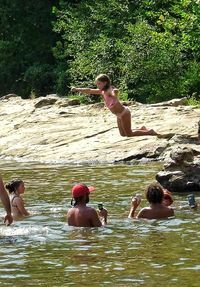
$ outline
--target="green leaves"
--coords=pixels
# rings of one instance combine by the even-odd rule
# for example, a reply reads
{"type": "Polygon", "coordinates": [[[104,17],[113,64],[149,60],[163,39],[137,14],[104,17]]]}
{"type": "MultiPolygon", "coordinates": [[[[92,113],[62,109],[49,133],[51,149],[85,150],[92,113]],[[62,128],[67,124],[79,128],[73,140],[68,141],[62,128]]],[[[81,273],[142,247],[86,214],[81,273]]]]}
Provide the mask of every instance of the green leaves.
{"type": "Polygon", "coordinates": [[[62,95],[67,95],[70,85],[93,86],[96,75],[100,73],[108,73],[111,77],[115,86],[121,89],[123,96],[143,102],[150,102],[159,101],[194,93],[198,93],[200,88],[199,77],[200,43],[200,6],[198,0],[142,0],[94,0],[80,0],[28,1],[15,0],[11,1],[1,1],[0,20],[0,75],[1,95],[11,92],[15,92],[24,97],[28,97],[31,91],[35,91],[39,96],[51,92],[57,92],[62,95]]]}

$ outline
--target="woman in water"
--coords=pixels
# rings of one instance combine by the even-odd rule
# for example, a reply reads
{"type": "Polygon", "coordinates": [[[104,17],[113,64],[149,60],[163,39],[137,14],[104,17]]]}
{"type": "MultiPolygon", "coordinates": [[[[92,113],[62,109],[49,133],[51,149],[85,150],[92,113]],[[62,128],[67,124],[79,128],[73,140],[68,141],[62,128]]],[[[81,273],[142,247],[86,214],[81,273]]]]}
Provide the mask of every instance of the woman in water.
{"type": "Polygon", "coordinates": [[[98,88],[97,89],[83,88],[75,88],[75,87],[70,90],[73,92],[78,92],[88,94],[93,94],[100,95],[103,97],[105,104],[111,112],[117,116],[117,122],[119,130],[121,136],[133,137],[134,136],[146,136],[148,135],[155,136],[159,135],[152,129],[148,130],[144,126],[139,129],[136,129],[132,130],[131,127],[131,116],[130,109],[122,104],[119,100],[118,97],[118,90],[114,88],[111,84],[110,78],[106,75],[104,74],[100,74],[96,79],[95,81],[98,88]]]}
{"type": "Polygon", "coordinates": [[[21,196],[23,193],[24,195],[25,188],[23,180],[17,179],[12,181],[6,185],[6,189],[9,191],[10,197],[11,210],[13,215],[13,219],[14,217],[15,219],[20,217],[29,215],[29,212],[25,209],[23,200],[21,196]]]}
{"type": "MultiPolygon", "coordinates": [[[[148,186],[146,190],[146,198],[149,203],[149,207],[142,208],[137,215],[136,218],[155,219],[162,219],[174,216],[174,210],[170,206],[163,204],[164,198],[164,192],[161,186],[157,183],[153,183],[148,186]]],[[[131,206],[129,214],[129,218],[134,218],[135,216],[135,212],[137,208],[140,204],[141,203],[141,199],[137,200],[139,199],[137,197],[133,197],[131,201],[131,206]]]]}

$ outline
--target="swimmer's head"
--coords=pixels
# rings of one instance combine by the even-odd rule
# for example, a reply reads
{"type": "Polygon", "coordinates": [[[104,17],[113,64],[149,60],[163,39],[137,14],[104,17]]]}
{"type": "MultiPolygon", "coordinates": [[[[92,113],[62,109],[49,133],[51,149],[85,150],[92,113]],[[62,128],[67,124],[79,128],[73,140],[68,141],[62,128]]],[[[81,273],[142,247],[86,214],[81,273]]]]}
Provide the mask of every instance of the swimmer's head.
{"type": "Polygon", "coordinates": [[[151,203],[155,204],[157,203],[161,204],[163,202],[164,194],[162,187],[157,183],[154,183],[150,185],[147,188],[146,193],[146,197],[149,203],[151,204],[151,203]]]}
{"type": "Polygon", "coordinates": [[[92,186],[88,186],[84,184],[78,184],[74,186],[71,191],[73,199],[72,200],[71,205],[75,206],[80,203],[83,202],[87,204],[89,201],[89,194],[94,191],[94,187],[92,186]]]}
{"type": "Polygon", "coordinates": [[[19,194],[23,194],[25,190],[24,182],[22,180],[18,179],[15,179],[13,180],[5,186],[6,188],[9,192],[10,193],[15,193],[17,192],[19,194]]]}
{"type": "Polygon", "coordinates": [[[111,81],[109,77],[105,74],[101,74],[97,76],[95,80],[95,82],[97,86],[100,90],[104,90],[104,91],[108,90],[111,85],[111,81]]]}

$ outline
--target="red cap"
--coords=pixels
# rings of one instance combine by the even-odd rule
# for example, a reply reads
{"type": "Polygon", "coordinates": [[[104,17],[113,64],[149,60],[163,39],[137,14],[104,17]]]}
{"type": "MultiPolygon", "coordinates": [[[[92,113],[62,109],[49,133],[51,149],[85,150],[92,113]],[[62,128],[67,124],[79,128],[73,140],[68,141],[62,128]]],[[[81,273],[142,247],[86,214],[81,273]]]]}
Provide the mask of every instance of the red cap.
{"type": "Polygon", "coordinates": [[[83,196],[91,192],[93,192],[95,188],[92,186],[87,186],[83,184],[78,184],[74,186],[71,191],[72,193],[73,198],[75,198],[83,196]]]}

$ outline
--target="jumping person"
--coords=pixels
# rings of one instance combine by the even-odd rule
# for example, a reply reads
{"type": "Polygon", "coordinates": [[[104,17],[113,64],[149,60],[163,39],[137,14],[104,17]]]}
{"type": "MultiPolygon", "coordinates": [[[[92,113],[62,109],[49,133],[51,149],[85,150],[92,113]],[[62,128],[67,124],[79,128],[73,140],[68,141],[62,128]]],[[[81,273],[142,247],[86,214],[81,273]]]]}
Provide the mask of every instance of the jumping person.
{"type": "Polygon", "coordinates": [[[73,92],[78,92],[88,94],[93,94],[100,95],[103,97],[105,104],[111,112],[117,116],[117,122],[119,130],[121,136],[133,137],[134,136],[157,136],[158,134],[152,129],[147,129],[144,126],[138,129],[131,130],[131,116],[130,109],[122,104],[119,100],[118,97],[118,90],[114,88],[111,84],[111,80],[108,76],[104,74],[100,74],[100,75],[96,77],[95,82],[98,88],[97,89],[83,88],[76,88],[74,87],[70,90],[73,92]]]}
{"type": "Polygon", "coordinates": [[[106,223],[107,217],[107,212],[106,214],[106,218],[103,218],[102,221],[100,219],[95,209],[90,207],[87,207],[87,203],[89,203],[89,195],[94,189],[94,187],[89,186],[89,187],[83,184],[76,184],[72,189],[72,198],[73,196],[72,203],[70,203],[74,206],[68,211],[67,216],[68,225],[72,226],[81,227],[100,227],[106,223]]]}
{"type": "Polygon", "coordinates": [[[7,193],[4,187],[4,186],[1,176],[0,178],[0,197],[5,209],[7,214],[6,215],[4,218],[4,223],[5,223],[9,225],[13,222],[13,218],[11,214],[11,210],[10,201],[7,193]]]}
{"type": "Polygon", "coordinates": [[[25,191],[25,188],[23,180],[17,179],[12,181],[6,185],[6,189],[9,191],[10,195],[10,199],[11,209],[13,216],[13,218],[18,218],[29,215],[29,212],[25,209],[24,204],[24,202],[21,196],[25,191]]]}
{"type": "MultiPolygon", "coordinates": [[[[174,216],[174,210],[170,207],[166,206],[163,204],[164,196],[164,192],[162,188],[159,184],[156,183],[154,184],[149,185],[146,191],[146,198],[150,205],[149,207],[146,207],[140,210],[136,217],[136,218],[155,219],[162,219],[174,216]]],[[[137,208],[140,204],[141,200],[139,200],[135,197],[134,197],[131,202],[131,206],[129,214],[129,218],[134,218],[135,216],[135,212],[137,208]]]]}

